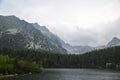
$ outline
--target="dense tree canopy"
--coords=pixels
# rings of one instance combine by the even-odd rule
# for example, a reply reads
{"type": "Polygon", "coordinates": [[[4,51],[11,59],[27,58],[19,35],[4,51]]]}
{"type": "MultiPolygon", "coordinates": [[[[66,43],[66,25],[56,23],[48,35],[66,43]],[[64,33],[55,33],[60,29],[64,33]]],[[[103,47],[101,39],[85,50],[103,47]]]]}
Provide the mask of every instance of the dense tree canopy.
{"type": "Polygon", "coordinates": [[[79,55],[81,54],[60,54],[48,52],[49,51],[40,50],[34,51],[36,50],[15,50],[5,49],[1,49],[0,52],[4,55],[10,55],[8,56],[12,57],[25,60],[30,61],[34,61],[40,65],[43,65],[43,67],[52,68],[106,68],[119,69],[120,67],[120,47],[114,47],[105,49],[99,50],[97,50],[83,54],[79,55]]]}
{"type": "Polygon", "coordinates": [[[10,58],[7,54],[7,56],[0,55],[0,73],[7,75],[8,74],[13,74],[17,73],[18,74],[22,74],[31,72],[32,73],[40,72],[42,70],[41,67],[34,62],[30,62],[25,60],[16,59],[14,58],[10,58]]]}

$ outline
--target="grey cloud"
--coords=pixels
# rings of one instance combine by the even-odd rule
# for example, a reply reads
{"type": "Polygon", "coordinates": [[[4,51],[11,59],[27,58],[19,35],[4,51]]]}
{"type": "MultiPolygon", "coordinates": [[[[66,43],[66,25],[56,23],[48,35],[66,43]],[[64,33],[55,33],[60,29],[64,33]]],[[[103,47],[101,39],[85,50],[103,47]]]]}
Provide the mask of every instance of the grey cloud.
{"type": "MultiPolygon", "coordinates": [[[[100,27],[96,29],[98,29],[98,31],[94,31],[92,32],[88,30],[89,31],[82,29],[78,29],[77,27],[78,32],[77,30],[76,33],[75,33],[70,36],[71,40],[70,38],[70,43],[74,45],[92,45],[90,46],[104,45],[108,43],[113,37],[117,37],[120,38],[120,18],[112,22],[110,22],[104,23],[97,26],[95,27],[100,27]]],[[[69,38],[68,36],[67,38],[69,38]]]]}
{"type": "Polygon", "coordinates": [[[116,37],[120,37],[120,17],[119,19],[111,23],[109,23],[105,26],[108,26],[105,28],[105,32],[103,34],[104,37],[109,38],[116,36],[116,37]]]}
{"type": "Polygon", "coordinates": [[[56,31],[60,34],[58,34],[63,40],[68,42],[69,43],[73,45],[89,45],[96,46],[97,42],[97,33],[93,31],[89,30],[88,30],[74,26],[73,28],[74,29],[70,31],[70,29],[65,29],[64,27],[64,29],[60,31],[61,30],[56,31]],[[67,33],[64,33],[65,32],[67,33]]]}
{"type": "MultiPolygon", "coordinates": [[[[116,36],[120,37],[120,20],[118,20],[114,22],[110,22],[106,24],[102,24],[95,26],[96,30],[93,28],[88,26],[87,29],[85,29],[79,24],[77,24],[80,27],[73,27],[73,25],[76,25],[76,22],[83,24],[81,23],[90,24],[89,19],[91,20],[95,18],[97,22],[97,20],[95,17],[98,17],[98,20],[99,22],[99,15],[103,18],[101,15],[102,14],[101,10],[103,10],[106,5],[106,4],[111,3],[111,4],[113,3],[117,4],[113,6],[117,7],[114,9],[112,5],[109,10],[109,7],[106,9],[108,13],[113,12],[113,10],[119,12],[118,13],[118,14],[120,13],[118,9],[120,8],[120,0],[0,0],[0,14],[2,13],[7,15],[10,14],[19,16],[26,20],[26,19],[30,19],[32,21],[37,21],[41,24],[50,25],[49,29],[51,29],[51,31],[56,33],[59,36],[65,41],[70,43],[73,45],[97,45],[104,44],[108,41],[113,37],[116,36]],[[93,11],[90,10],[96,11],[100,11],[96,16],[90,17],[95,14],[92,14],[88,13],[93,11]],[[60,21],[57,22],[57,19],[61,19],[59,18],[63,19],[63,22],[68,24],[65,24],[59,23],[60,21]],[[1,8],[1,4],[2,2],[2,6],[1,8]],[[113,9],[112,11],[111,9],[112,7],[113,9]],[[77,20],[78,18],[78,22],[77,20]],[[69,26],[70,25],[72,26],[69,26]]],[[[112,15],[108,16],[106,15],[104,19],[108,18],[111,16],[113,16],[113,20],[114,19],[114,15],[112,15]]],[[[96,23],[95,21],[92,22],[96,23]]],[[[94,11],[93,13],[95,13],[94,11]]],[[[103,15],[104,17],[104,14],[103,15]]]]}
{"type": "Polygon", "coordinates": [[[3,0],[0,0],[0,6],[2,4],[3,0]]]}
{"type": "Polygon", "coordinates": [[[72,43],[76,45],[95,45],[96,44],[96,40],[94,35],[97,35],[97,32],[96,34],[93,32],[88,31],[90,30],[80,29],[79,28],[78,33],[77,31],[75,35],[72,36],[74,36],[73,39],[74,39],[72,43]]]}

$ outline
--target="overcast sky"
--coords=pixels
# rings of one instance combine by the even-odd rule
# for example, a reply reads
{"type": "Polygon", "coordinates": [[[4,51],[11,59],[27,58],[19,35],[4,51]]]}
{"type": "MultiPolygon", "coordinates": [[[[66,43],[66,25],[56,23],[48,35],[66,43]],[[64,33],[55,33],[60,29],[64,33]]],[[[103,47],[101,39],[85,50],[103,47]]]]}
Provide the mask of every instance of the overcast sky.
{"type": "Polygon", "coordinates": [[[41,25],[45,25],[46,27],[50,29],[50,31],[56,34],[62,39],[66,42],[67,42],[73,45],[89,45],[93,46],[105,44],[113,37],[116,36],[120,38],[120,0],[0,0],[0,15],[15,15],[21,19],[24,19],[29,22],[37,22],[41,25]]]}

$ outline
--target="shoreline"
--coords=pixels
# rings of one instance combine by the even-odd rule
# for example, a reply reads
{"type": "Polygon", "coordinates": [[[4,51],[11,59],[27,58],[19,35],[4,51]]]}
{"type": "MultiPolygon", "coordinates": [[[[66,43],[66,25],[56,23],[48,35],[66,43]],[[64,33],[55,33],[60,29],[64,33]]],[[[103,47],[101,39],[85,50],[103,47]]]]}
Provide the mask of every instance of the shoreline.
{"type": "Polygon", "coordinates": [[[1,75],[0,78],[7,78],[16,76],[18,75],[12,74],[8,75],[1,75]]]}
{"type": "Polygon", "coordinates": [[[0,76],[0,80],[2,78],[8,78],[12,77],[19,76],[31,75],[32,73],[31,74],[29,73],[27,74],[15,74],[3,75],[0,76]]]}

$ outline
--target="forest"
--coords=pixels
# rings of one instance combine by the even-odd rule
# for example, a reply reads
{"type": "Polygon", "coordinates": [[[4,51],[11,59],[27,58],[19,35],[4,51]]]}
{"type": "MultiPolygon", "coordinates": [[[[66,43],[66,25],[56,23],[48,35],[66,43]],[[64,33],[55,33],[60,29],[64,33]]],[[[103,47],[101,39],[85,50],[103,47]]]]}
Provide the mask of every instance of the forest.
{"type": "Polygon", "coordinates": [[[10,58],[8,55],[4,56],[6,55],[2,56],[4,55],[0,55],[0,74],[3,75],[16,74],[16,75],[19,74],[33,73],[37,73],[41,72],[42,69],[40,65],[39,65],[34,62],[30,62],[28,61],[15,58],[10,58]]]}
{"type": "MultiPolygon", "coordinates": [[[[120,48],[118,45],[117,47],[113,47],[99,50],[92,51],[84,54],[64,54],[56,53],[52,53],[48,51],[40,50],[34,50],[30,49],[20,50],[4,49],[0,49],[0,55],[1,55],[0,57],[3,57],[8,58],[8,62],[9,63],[4,65],[8,65],[8,67],[10,67],[10,71],[14,66],[16,70],[17,69],[20,67],[21,71],[27,71],[25,70],[23,69],[29,69],[28,71],[31,70],[36,71],[38,70],[39,72],[39,69],[36,64],[38,64],[40,67],[41,65],[45,68],[90,68],[107,69],[120,69],[120,48]],[[14,58],[9,60],[9,57],[14,58]],[[10,65],[8,64],[12,62],[12,67],[11,64],[10,65]],[[27,62],[25,61],[29,61],[29,62],[27,62]],[[32,66],[34,67],[29,67],[32,66]],[[26,65],[30,65],[28,66],[26,65]],[[9,56],[6,56],[7,55],[9,56]],[[16,60],[17,59],[19,60],[16,60]],[[21,61],[22,60],[24,61],[21,61]],[[30,61],[30,64],[29,63],[30,61]],[[22,66],[23,65],[25,66],[22,66]]],[[[0,64],[2,64],[2,58],[0,58],[0,64]]],[[[7,72],[9,72],[9,68],[8,70],[7,72]]],[[[0,68],[2,68],[1,66],[0,68]]],[[[12,71],[14,71],[13,69],[12,71]]]]}

